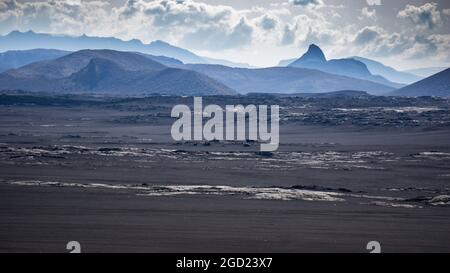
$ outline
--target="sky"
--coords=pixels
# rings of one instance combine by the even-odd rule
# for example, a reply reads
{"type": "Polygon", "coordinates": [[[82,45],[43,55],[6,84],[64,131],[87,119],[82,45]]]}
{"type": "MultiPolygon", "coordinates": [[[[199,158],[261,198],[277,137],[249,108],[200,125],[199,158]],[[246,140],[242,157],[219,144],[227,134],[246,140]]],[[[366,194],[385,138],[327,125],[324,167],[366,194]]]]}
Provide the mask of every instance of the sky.
{"type": "Polygon", "coordinates": [[[329,59],[360,56],[374,59],[401,70],[435,66],[450,66],[450,0],[421,1],[411,0],[271,0],[108,0],[54,0],[50,1],[36,0],[0,0],[0,34],[4,35],[14,30],[71,35],[82,35],[107,37],[111,36],[126,40],[139,39],[146,43],[156,40],[162,40],[190,50],[202,56],[226,59],[262,67],[276,65],[280,60],[300,57],[311,43],[315,43],[322,48],[329,59]]]}

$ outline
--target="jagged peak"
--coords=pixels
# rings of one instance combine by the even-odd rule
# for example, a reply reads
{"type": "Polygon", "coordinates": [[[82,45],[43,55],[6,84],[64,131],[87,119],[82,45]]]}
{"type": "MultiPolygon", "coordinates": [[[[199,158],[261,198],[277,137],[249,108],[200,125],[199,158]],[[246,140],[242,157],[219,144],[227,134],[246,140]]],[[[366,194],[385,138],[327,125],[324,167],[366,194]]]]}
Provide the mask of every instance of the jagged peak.
{"type": "Polygon", "coordinates": [[[312,60],[321,62],[325,62],[327,61],[325,55],[321,49],[320,47],[315,44],[311,44],[308,49],[308,51],[299,59],[304,60],[312,60]]]}

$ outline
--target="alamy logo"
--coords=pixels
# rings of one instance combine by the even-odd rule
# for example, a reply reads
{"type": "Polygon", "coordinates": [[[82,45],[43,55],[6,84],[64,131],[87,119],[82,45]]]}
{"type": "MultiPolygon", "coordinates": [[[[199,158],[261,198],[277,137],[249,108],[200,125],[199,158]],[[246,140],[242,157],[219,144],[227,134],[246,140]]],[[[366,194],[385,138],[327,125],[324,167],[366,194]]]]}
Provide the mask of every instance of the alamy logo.
{"type": "Polygon", "coordinates": [[[195,97],[193,113],[188,105],[177,105],[172,108],[171,116],[177,119],[172,126],[171,132],[172,138],[176,141],[211,141],[215,140],[220,141],[245,141],[249,140],[262,142],[260,150],[266,152],[276,151],[279,146],[279,105],[272,105],[268,114],[268,105],[260,105],[257,107],[254,105],[248,105],[244,107],[243,105],[226,105],[225,110],[221,107],[217,105],[209,105],[203,108],[203,102],[201,97],[195,97]],[[204,124],[204,118],[208,119],[204,124]]]}

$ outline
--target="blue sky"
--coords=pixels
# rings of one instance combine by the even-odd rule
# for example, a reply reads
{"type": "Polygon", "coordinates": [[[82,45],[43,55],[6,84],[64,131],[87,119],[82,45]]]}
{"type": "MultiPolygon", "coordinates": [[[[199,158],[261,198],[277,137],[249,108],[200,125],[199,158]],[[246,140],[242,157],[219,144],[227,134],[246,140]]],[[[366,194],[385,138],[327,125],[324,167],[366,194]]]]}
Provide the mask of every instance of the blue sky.
{"type": "Polygon", "coordinates": [[[450,62],[450,1],[364,0],[203,0],[115,0],[111,1],[97,0],[90,1],[70,0],[50,1],[0,0],[0,34],[5,34],[13,30],[44,32],[71,35],[113,36],[123,39],[131,39],[136,38],[146,42],[158,39],[186,48],[202,55],[248,63],[258,66],[268,66],[277,64],[280,59],[292,58],[301,55],[310,43],[315,43],[322,47],[329,58],[338,58],[358,55],[379,60],[400,69],[405,69],[428,66],[447,66],[450,62]]]}

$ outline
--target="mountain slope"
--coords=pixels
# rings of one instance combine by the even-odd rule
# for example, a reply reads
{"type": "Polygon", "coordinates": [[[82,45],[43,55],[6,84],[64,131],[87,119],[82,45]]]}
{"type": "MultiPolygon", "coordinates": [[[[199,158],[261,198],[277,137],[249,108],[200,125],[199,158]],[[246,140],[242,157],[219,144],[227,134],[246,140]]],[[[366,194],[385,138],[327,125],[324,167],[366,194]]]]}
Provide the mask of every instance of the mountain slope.
{"type": "Polygon", "coordinates": [[[380,76],[372,75],[365,64],[352,58],[344,59],[335,59],[327,61],[327,60],[322,50],[316,45],[313,44],[309,46],[308,51],[298,59],[290,64],[289,67],[314,69],[333,74],[351,77],[371,81],[396,88],[403,87],[404,85],[391,82],[380,76]]]}
{"type": "Polygon", "coordinates": [[[397,71],[393,68],[376,61],[362,57],[354,56],[352,58],[365,64],[369,70],[373,75],[379,75],[385,78],[390,81],[400,83],[406,84],[410,84],[418,81],[424,78],[415,75],[410,73],[397,71]]]}
{"type": "Polygon", "coordinates": [[[128,95],[143,94],[194,95],[235,94],[233,90],[222,84],[208,77],[193,71],[187,71],[175,68],[169,68],[141,54],[108,50],[81,50],[54,60],[34,63],[15,70],[10,70],[0,74],[0,86],[2,90],[14,90],[18,89],[28,91],[59,92],[77,93],[82,92],[128,95]]]}
{"type": "Polygon", "coordinates": [[[450,97],[450,68],[445,70],[425,79],[395,91],[391,93],[391,95],[402,96],[435,96],[450,97]]]}
{"type": "Polygon", "coordinates": [[[70,52],[58,50],[46,49],[34,49],[30,50],[20,51],[17,50],[0,53],[0,73],[9,69],[14,69],[35,62],[54,59],[61,57],[70,53],[70,52]]]}
{"type": "Polygon", "coordinates": [[[232,68],[223,66],[214,65],[191,64],[182,66],[187,69],[196,71],[208,76],[219,81],[241,93],[318,93],[342,90],[354,90],[352,89],[363,90],[375,94],[381,94],[392,91],[392,87],[368,81],[337,75],[331,74],[316,70],[288,67],[279,67],[255,69],[232,68]]]}

